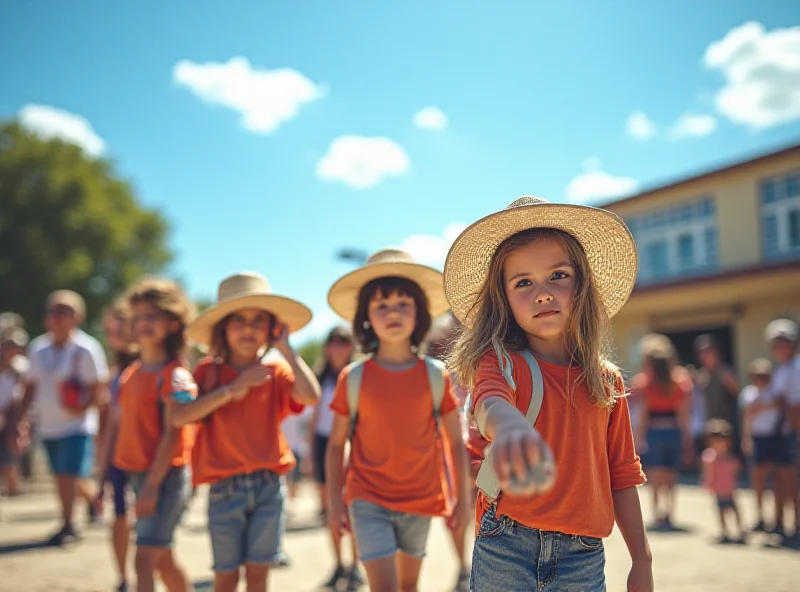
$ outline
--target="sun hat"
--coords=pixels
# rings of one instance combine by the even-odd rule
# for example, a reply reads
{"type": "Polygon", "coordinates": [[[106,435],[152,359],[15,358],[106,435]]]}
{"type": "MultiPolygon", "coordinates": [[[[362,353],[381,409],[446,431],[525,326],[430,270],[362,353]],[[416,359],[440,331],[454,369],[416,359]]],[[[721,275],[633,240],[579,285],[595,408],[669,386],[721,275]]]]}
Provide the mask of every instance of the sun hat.
{"type": "Polygon", "coordinates": [[[771,376],[773,367],[771,361],[765,358],[757,358],[750,362],[748,366],[748,374],[752,376],[771,376]]]}
{"type": "Polygon", "coordinates": [[[77,318],[81,320],[85,319],[86,307],[84,299],[77,293],[71,290],[58,290],[53,292],[48,296],[46,304],[47,309],[57,306],[64,306],[71,309],[77,318]]]}
{"type": "Polygon", "coordinates": [[[417,263],[410,254],[399,249],[385,248],[371,255],[362,267],[343,276],[333,284],[328,294],[328,302],[332,309],[344,319],[352,321],[356,315],[359,293],[366,284],[373,280],[385,277],[398,277],[408,279],[418,284],[426,295],[430,316],[435,318],[446,312],[449,308],[444,292],[441,272],[433,268],[417,263]]]}
{"type": "Polygon", "coordinates": [[[288,325],[289,332],[293,333],[308,324],[312,317],[310,309],[298,301],[272,293],[271,286],[264,276],[255,272],[243,271],[225,278],[219,285],[217,303],[202,312],[187,328],[187,336],[190,341],[203,345],[210,345],[213,327],[221,320],[238,310],[253,308],[265,310],[274,315],[279,321],[288,325]]]}
{"type": "Polygon", "coordinates": [[[529,229],[551,228],[566,232],[576,238],[585,251],[589,264],[591,276],[609,317],[617,313],[627,300],[635,284],[638,263],[636,247],[632,235],[622,220],[611,211],[587,206],[551,203],[539,197],[524,196],[514,201],[503,210],[485,217],[472,224],[457,237],[449,251],[444,268],[445,292],[454,314],[464,325],[471,326],[475,312],[473,307],[486,279],[492,257],[501,243],[516,233],[529,229]]]}
{"type": "Polygon", "coordinates": [[[784,318],[780,318],[772,321],[765,327],[765,340],[769,343],[777,339],[783,339],[790,342],[796,342],[798,339],[798,325],[790,319],[784,318]]]}

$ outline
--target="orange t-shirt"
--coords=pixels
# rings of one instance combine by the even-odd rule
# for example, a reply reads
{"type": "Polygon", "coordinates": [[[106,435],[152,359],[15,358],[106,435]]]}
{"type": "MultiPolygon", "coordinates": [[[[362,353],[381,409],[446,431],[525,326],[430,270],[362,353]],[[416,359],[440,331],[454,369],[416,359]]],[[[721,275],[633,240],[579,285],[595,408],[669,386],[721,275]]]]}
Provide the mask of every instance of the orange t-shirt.
{"type": "MultiPolygon", "coordinates": [[[[579,370],[539,361],[544,383],[544,399],[535,427],[553,451],[556,468],[556,480],[552,489],[545,493],[526,498],[500,497],[497,501],[497,515],[505,515],[527,527],[576,535],[603,538],[610,536],[614,524],[613,491],[643,484],[645,479],[639,458],[635,452],[627,400],[619,397],[612,409],[602,408],[593,403],[583,382],[576,380],[579,370]],[[571,384],[571,402],[565,393],[568,379],[571,384]]],[[[525,414],[530,402],[532,391],[532,377],[527,364],[520,353],[511,353],[516,393],[509,387],[500,370],[496,354],[492,351],[483,355],[473,391],[472,411],[490,396],[503,398],[525,414]]],[[[476,530],[491,502],[480,490],[476,507],[476,530]]],[[[476,429],[471,431],[470,449],[482,451],[488,444],[476,429]]],[[[618,385],[622,391],[621,377],[618,385]]]]}
{"type": "MultiPolygon", "coordinates": [[[[448,511],[447,486],[442,449],[437,441],[432,395],[425,362],[421,360],[411,369],[401,372],[388,371],[371,358],[364,365],[356,426],[352,442],[349,463],[345,481],[345,502],[349,504],[356,500],[371,502],[393,511],[433,516],[445,515],[448,511]]],[[[340,375],[330,408],[336,413],[349,417],[349,407],[347,397],[347,383],[348,367],[340,375]]],[[[457,409],[457,404],[449,377],[445,376],[445,391],[440,410],[442,416],[457,409]]]]}
{"type": "Polygon", "coordinates": [[[631,380],[632,393],[639,397],[645,402],[650,413],[661,414],[669,414],[677,412],[691,395],[692,388],[691,381],[687,379],[682,379],[682,375],[678,375],[678,379],[674,381],[670,392],[665,392],[662,386],[656,381],[643,374],[638,374],[631,380]]]}
{"type": "MultiPolygon", "coordinates": [[[[292,399],[295,377],[289,365],[282,361],[271,361],[263,364],[272,370],[271,378],[261,385],[253,387],[243,399],[230,402],[217,409],[205,419],[198,422],[198,431],[192,455],[193,479],[194,484],[211,483],[235,475],[267,470],[283,475],[295,467],[296,460],[281,430],[281,423],[289,414],[302,412],[303,406],[292,399]]],[[[211,390],[233,382],[240,372],[226,363],[214,368],[214,361],[208,358],[201,361],[194,370],[194,378],[201,388],[211,390]],[[215,377],[208,373],[217,371],[217,375],[213,385],[206,384],[215,377]]]]}
{"type": "MultiPolygon", "coordinates": [[[[169,363],[159,370],[146,370],[138,360],[130,365],[121,375],[119,383],[119,399],[120,421],[114,456],[114,463],[118,468],[126,471],[141,472],[149,470],[155,457],[156,451],[163,432],[163,406],[174,392],[187,392],[192,396],[196,396],[196,386],[190,372],[177,361],[169,363]]],[[[176,467],[186,465],[190,462],[194,431],[193,427],[187,426],[180,430],[180,434],[171,456],[171,465],[176,467]]]]}

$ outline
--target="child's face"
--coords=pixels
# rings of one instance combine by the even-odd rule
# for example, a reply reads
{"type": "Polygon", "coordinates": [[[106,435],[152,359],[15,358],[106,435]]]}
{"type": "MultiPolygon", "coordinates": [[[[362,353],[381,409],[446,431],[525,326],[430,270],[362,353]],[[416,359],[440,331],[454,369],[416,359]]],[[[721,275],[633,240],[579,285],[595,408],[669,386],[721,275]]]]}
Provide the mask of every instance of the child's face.
{"type": "Polygon", "coordinates": [[[415,329],[416,319],[416,305],[414,300],[411,296],[394,293],[387,296],[378,291],[369,303],[368,310],[369,321],[379,341],[389,343],[402,343],[410,340],[415,329]]]}
{"type": "Polygon", "coordinates": [[[353,348],[353,344],[345,339],[337,338],[333,338],[326,346],[326,353],[329,364],[334,368],[343,368],[348,362],[352,353],[353,348]]]}
{"type": "Polygon", "coordinates": [[[768,387],[770,383],[770,377],[762,375],[751,375],[750,379],[752,384],[758,388],[761,389],[768,387]]]}
{"type": "Polygon", "coordinates": [[[575,271],[573,265],[564,249],[558,241],[548,239],[533,242],[514,250],[506,259],[503,270],[504,290],[515,320],[527,334],[542,339],[550,340],[563,337],[572,311],[573,295],[575,283],[575,271]]]}
{"type": "Polygon", "coordinates": [[[720,436],[712,436],[709,440],[709,444],[716,452],[721,453],[727,453],[730,449],[730,440],[728,437],[720,436]]]}
{"type": "Polygon", "coordinates": [[[103,327],[107,343],[110,349],[118,352],[126,350],[128,345],[128,339],[126,321],[112,314],[109,314],[104,318],[103,327]]]}
{"type": "Polygon", "coordinates": [[[698,351],[698,359],[703,367],[709,369],[714,369],[719,365],[720,361],[718,351],[713,347],[706,347],[698,351]]]}
{"type": "Polygon", "coordinates": [[[243,309],[232,314],[225,327],[226,339],[231,352],[237,356],[244,357],[256,357],[259,350],[267,344],[270,326],[270,318],[267,312],[257,309],[243,309]]]}
{"type": "Polygon", "coordinates": [[[795,347],[794,343],[786,339],[779,338],[773,340],[771,344],[771,351],[774,358],[778,364],[784,364],[791,360],[794,355],[795,347]]]}
{"type": "Polygon", "coordinates": [[[149,302],[140,302],[133,306],[133,340],[143,348],[149,348],[162,345],[170,333],[179,329],[179,324],[173,320],[165,313],[149,302]]]}

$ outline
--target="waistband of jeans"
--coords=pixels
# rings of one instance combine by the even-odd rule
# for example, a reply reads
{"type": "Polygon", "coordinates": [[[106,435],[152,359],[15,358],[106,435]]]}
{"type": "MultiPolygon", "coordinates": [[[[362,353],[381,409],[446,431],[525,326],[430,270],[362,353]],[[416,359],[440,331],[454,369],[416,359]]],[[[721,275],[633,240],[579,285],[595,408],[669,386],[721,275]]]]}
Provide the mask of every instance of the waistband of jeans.
{"type": "Polygon", "coordinates": [[[222,487],[226,486],[233,487],[245,487],[277,482],[281,476],[272,471],[266,470],[253,471],[255,472],[236,474],[222,479],[213,485],[216,487],[222,487]]]}

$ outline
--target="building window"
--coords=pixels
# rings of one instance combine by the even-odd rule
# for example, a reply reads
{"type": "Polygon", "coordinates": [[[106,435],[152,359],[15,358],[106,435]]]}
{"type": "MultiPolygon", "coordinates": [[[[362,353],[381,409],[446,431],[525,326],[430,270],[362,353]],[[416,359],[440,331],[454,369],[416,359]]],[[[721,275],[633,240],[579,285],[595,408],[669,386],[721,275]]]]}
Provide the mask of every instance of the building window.
{"type": "Polygon", "coordinates": [[[717,233],[716,210],[714,199],[710,197],[703,198],[648,212],[629,218],[626,222],[634,237],[640,252],[638,283],[650,283],[694,275],[715,270],[717,263],[717,233]]]}
{"type": "Polygon", "coordinates": [[[794,172],[784,176],[767,179],[762,182],[760,188],[762,240],[763,253],[766,259],[796,258],[800,255],[800,172],[794,172]]]}

